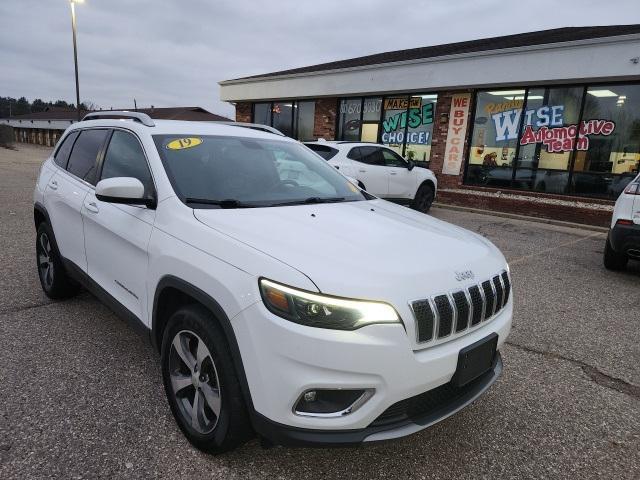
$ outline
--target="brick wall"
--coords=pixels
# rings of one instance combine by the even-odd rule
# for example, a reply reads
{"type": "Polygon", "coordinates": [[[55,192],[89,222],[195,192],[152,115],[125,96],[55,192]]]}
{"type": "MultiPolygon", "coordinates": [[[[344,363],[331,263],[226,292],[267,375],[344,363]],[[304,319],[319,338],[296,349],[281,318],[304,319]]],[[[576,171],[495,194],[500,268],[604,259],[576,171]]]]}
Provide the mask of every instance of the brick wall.
{"type": "Polygon", "coordinates": [[[337,106],[338,102],[336,98],[324,98],[316,100],[314,127],[314,138],[323,138],[327,140],[334,140],[336,133],[335,129],[336,125],[337,106]]]}
{"type": "Polygon", "coordinates": [[[238,122],[243,122],[250,123],[252,120],[252,104],[249,102],[240,102],[236,104],[236,109],[235,120],[238,122]]]}
{"type": "MultiPolygon", "coordinates": [[[[608,202],[612,205],[610,209],[589,208],[588,206],[577,206],[543,203],[536,202],[534,197],[522,194],[521,199],[492,197],[483,196],[461,191],[450,190],[448,191],[439,191],[437,195],[437,201],[441,203],[474,208],[492,211],[496,211],[571,222],[605,227],[609,226],[612,214],[613,202],[608,202]]],[[[581,199],[585,202],[591,202],[591,200],[581,199]]],[[[603,200],[596,203],[601,204],[603,200]]]]}
{"type": "MultiPolygon", "coordinates": [[[[460,93],[471,93],[471,90],[460,90],[458,91],[452,91],[438,92],[438,98],[434,121],[432,136],[432,146],[430,168],[437,176],[439,188],[459,188],[462,184],[463,180],[464,164],[467,157],[469,145],[469,138],[471,126],[468,121],[463,151],[463,160],[460,175],[443,175],[442,172],[444,161],[444,156],[449,123],[449,116],[451,105],[452,95],[460,93]]],[[[474,108],[472,95],[469,110],[469,120],[474,108]]]]}

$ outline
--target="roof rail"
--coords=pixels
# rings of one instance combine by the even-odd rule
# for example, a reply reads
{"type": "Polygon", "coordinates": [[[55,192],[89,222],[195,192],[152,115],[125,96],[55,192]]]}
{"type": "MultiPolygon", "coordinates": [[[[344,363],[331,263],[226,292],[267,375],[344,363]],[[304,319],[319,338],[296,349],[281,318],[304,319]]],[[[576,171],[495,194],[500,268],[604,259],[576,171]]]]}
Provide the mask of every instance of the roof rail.
{"type": "Polygon", "coordinates": [[[91,120],[110,118],[126,118],[131,119],[149,127],[153,127],[156,125],[149,115],[139,112],[109,110],[105,110],[103,111],[98,111],[87,114],[83,117],[82,121],[91,120]]]}
{"type": "Polygon", "coordinates": [[[216,121],[213,123],[235,126],[252,129],[274,134],[281,136],[286,136],[285,134],[273,127],[266,125],[253,123],[241,122],[234,122],[216,121]]]}

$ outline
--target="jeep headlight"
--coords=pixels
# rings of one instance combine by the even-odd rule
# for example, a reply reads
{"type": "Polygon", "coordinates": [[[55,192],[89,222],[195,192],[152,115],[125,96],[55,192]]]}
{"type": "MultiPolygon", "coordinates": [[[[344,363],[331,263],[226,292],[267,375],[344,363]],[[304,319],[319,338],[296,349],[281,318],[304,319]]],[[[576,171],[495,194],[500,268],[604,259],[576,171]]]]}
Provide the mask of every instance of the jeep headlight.
{"type": "Polygon", "coordinates": [[[383,302],[359,300],[330,296],[297,289],[265,279],[260,279],[259,284],[264,305],[274,314],[293,322],[313,327],[342,330],[354,330],[369,324],[386,323],[401,323],[400,317],[392,306],[383,302]]]}

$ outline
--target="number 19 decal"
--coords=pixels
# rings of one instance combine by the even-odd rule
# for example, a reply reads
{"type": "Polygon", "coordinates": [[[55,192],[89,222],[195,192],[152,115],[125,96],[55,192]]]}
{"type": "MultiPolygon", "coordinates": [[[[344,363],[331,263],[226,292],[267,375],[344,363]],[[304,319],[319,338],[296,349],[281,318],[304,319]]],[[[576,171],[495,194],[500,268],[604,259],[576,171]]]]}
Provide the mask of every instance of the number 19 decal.
{"type": "Polygon", "coordinates": [[[199,145],[203,143],[203,140],[201,138],[193,137],[185,137],[181,138],[175,139],[169,142],[166,146],[167,149],[172,150],[180,150],[194,147],[199,145]]]}

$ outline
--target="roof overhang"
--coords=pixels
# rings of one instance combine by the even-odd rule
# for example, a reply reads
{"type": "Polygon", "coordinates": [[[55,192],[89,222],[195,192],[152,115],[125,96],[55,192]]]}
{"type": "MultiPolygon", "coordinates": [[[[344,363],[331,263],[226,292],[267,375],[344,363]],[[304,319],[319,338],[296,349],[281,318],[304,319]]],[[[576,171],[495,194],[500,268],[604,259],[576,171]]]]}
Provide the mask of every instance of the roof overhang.
{"type": "Polygon", "coordinates": [[[340,69],[231,80],[220,82],[220,99],[229,102],[291,98],[309,98],[434,90],[474,88],[487,86],[627,80],[640,79],[640,63],[633,62],[640,54],[640,34],[618,36],[460,54],[340,69]]]}

